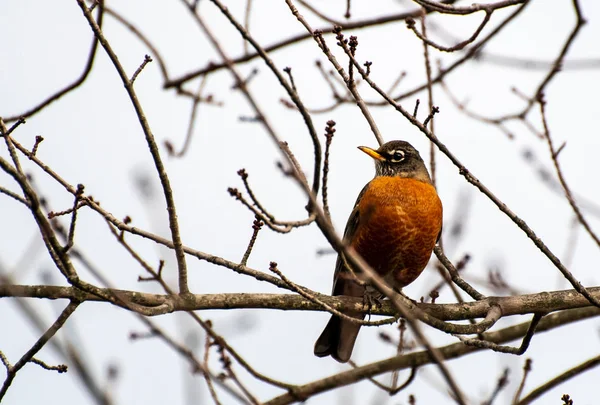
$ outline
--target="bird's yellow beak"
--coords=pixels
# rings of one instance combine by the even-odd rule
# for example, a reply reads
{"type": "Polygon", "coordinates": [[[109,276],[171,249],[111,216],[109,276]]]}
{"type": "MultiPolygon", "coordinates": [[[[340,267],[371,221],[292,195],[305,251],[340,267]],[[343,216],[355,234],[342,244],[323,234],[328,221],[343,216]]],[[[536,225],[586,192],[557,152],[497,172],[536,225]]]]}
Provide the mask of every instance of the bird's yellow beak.
{"type": "Polygon", "coordinates": [[[384,156],[383,156],[375,150],[369,147],[363,146],[359,146],[358,149],[367,154],[374,159],[381,161],[385,160],[384,156]]]}

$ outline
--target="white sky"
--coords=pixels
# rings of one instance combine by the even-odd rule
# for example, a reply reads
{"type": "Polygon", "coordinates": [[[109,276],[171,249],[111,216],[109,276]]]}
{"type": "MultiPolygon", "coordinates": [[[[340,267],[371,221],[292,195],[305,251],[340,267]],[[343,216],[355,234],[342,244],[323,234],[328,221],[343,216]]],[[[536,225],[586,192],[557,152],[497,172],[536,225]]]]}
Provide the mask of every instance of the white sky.
{"type": "MultiPolygon", "coordinates": [[[[201,105],[192,146],[184,159],[171,159],[162,151],[174,190],[184,244],[232,260],[240,260],[251,234],[252,214],[227,194],[227,186],[243,188],[235,171],[245,167],[258,198],[281,219],[302,219],[305,214],[303,193],[274,166],[280,155],[260,125],[240,122],[239,117],[253,114],[240,93],[232,90],[230,73],[223,71],[210,76],[206,89],[226,106],[201,105]]],[[[37,155],[73,185],[79,183],[119,219],[131,215],[136,226],[169,236],[162,202],[142,202],[135,186],[136,175],[157,178],[144,138],[126,93],[104,51],[100,50],[90,77],[82,87],[31,118],[13,134],[24,145],[32,145],[36,134],[45,137],[37,155]]],[[[442,111],[436,118],[436,134],[476,176],[528,224],[560,258],[564,257],[573,215],[566,201],[539,181],[539,174],[520,157],[525,149],[532,150],[541,166],[552,168],[546,145],[519,124],[511,124],[516,139],[510,140],[497,129],[466,119],[436,87],[435,102],[442,111]]],[[[0,116],[19,114],[81,73],[92,33],[74,1],[46,2],[4,0],[0,4],[0,116]]],[[[189,369],[161,340],[129,342],[129,332],[145,330],[133,315],[105,304],[83,304],[59,334],[75,335],[100,381],[105,380],[107,366],[115,364],[120,371],[113,393],[116,404],[184,403],[184,376],[189,369]]],[[[473,257],[465,274],[484,278],[492,265],[500,266],[506,281],[528,293],[567,288],[558,271],[491,202],[467,184],[446,158],[439,156],[438,177],[446,224],[452,223],[461,205],[471,202],[465,238],[457,242],[445,238],[452,260],[468,252],[473,257]]],[[[292,383],[304,383],[347,369],[331,360],[314,358],[311,347],[329,316],[323,313],[242,310],[201,312],[252,365],[265,374],[292,383]]],[[[600,81],[598,70],[565,70],[547,88],[549,125],[556,145],[568,142],[559,158],[572,190],[591,201],[600,201],[599,173],[600,81]]],[[[524,393],[559,373],[598,353],[598,321],[591,320],[535,336],[528,352],[519,359],[509,355],[477,354],[447,363],[456,379],[475,404],[487,398],[503,368],[511,366],[511,383],[520,381],[525,356],[535,359],[524,393]]],[[[180,3],[130,1],[110,5],[134,22],[158,46],[173,78],[219,59],[180,3]]],[[[312,118],[320,135],[328,119],[336,120],[329,191],[334,224],[341,232],[359,190],[373,175],[372,162],[355,148],[359,145],[377,145],[356,105],[348,105],[312,118]]],[[[314,225],[282,235],[262,230],[248,265],[266,272],[271,260],[292,280],[317,291],[329,292],[335,256],[316,257],[315,251],[328,245],[314,225]]],[[[570,0],[555,2],[535,2],[486,48],[490,53],[551,61],[556,57],[574,23],[570,0]]],[[[514,86],[529,95],[546,71],[526,71],[478,62],[449,75],[447,82],[454,93],[475,111],[492,117],[519,110],[524,103],[509,90],[514,86]]],[[[41,272],[53,271],[56,282],[64,284],[43,249],[30,214],[13,200],[0,195],[0,270],[13,272],[21,283],[41,284],[41,272]]],[[[373,60],[372,77],[386,89],[402,69],[408,73],[400,88],[408,89],[423,81],[422,45],[401,22],[370,30],[358,30],[360,60],[373,60]]],[[[81,209],[75,243],[118,288],[160,292],[156,286],[136,282],[143,270],[115,243],[102,219],[90,210],[81,209]]],[[[163,89],[158,63],[148,64],[135,85],[157,141],[171,140],[177,147],[183,143],[190,109],[189,101],[163,89]]],[[[281,136],[290,145],[310,177],[312,168],[311,141],[299,115],[278,103],[284,93],[260,59],[239,68],[246,74],[257,66],[259,73],[249,86],[281,136]]],[[[5,399],[6,404],[53,403],[91,403],[73,372],[60,375],[29,364],[19,373],[5,399]]],[[[405,403],[410,392],[420,404],[449,402],[436,367],[427,366],[407,390],[390,399],[367,382],[309,399],[309,404],[405,403]]],[[[314,59],[326,60],[310,40],[271,55],[279,68],[291,65],[301,98],[310,109],[330,105],[330,94],[314,67],[314,59]]],[[[188,257],[191,290],[195,293],[238,292],[282,292],[271,286],[188,257]]],[[[249,32],[264,46],[303,30],[283,2],[256,1],[249,32]]],[[[9,298],[0,300],[0,348],[14,364],[39,336],[9,298]]],[[[131,75],[149,51],[110,16],[105,16],[104,32],[131,75]]],[[[599,58],[600,7],[593,1],[581,1],[587,22],[566,59],[599,58]]],[[[404,138],[427,155],[426,138],[389,107],[371,109],[386,140],[404,138]]],[[[569,269],[586,285],[598,285],[599,250],[580,228],[576,252],[569,269]]],[[[540,403],[558,403],[561,393],[570,393],[578,405],[595,403],[599,372],[597,368],[551,391],[540,403]]],[[[376,338],[380,329],[362,328],[353,359],[361,364],[391,356],[394,349],[376,338]]],[[[201,11],[232,57],[242,53],[242,41],[209,2],[201,2],[201,11]]],[[[55,211],[71,207],[72,198],[33,165],[23,162],[55,211]]],[[[467,38],[482,16],[469,17],[437,16],[431,19],[460,38],[467,38]]],[[[151,264],[166,258],[168,271],[174,272],[174,255],[131,235],[127,238],[151,264]]],[[[356,18],[401,11],[407,2],[383,1],[367,6],[354,2],[356,18]]],[[[404,292],[416,299],[439,279],[430,270],[404,292]]],[[[175,335],[187,326],[183,314],[153,319],[175,335]]],[[[261,384],[239,371],[259,399],[266,400],[282,391],[261,384]]],[[[50,324],[64,303],[30,302],[50,324]]],[[[342,19],[345,0],[322,5],[329,15],[342,19]]],[[[49,346],[36,356],[50,363],[63,362],[49,346]]],[[[428,328],[428,336],[440,346],[454,339],[428,328]]],[[[227,2],[237,18],[242,18],[244,2],[227,2]]],[[[17,190],[7,175],[0,173],[0,185],[17,190]]],[[[203,379],[199,375],[192,382],[205,396],[203,379]]],[[[433,53],[434,58],[443,57],[446,65],[457,56],[433,53]]],[[[587,213],[593,229],[600,229],[599,219],[587,213]]],[[[530,115],[536,128],[542,127],[536,111],[530,115]]],[[[506,403],[514,391],[514,385],[498,403],[506,403]]],[[[314,28],[324,26],[305,11],[314,28]]],[[[505,320],[500,325],[528,320],[524,317],[505,320]]],[[[446,289],[438,302],[452,302],[446,289]]],[[[362,87],[364,98],[374,99],[373,93],[362,87]]],[[[424,93],[419,117],[426,116],[424,93]]],[[[411,111],[415,98],[402,102],[411,111]]],[[[96,282],[83,268],[81,277],[96,282]]],[[[493,25],[507,12],[497,12],[493,25]]],[[[235,402],[223,393],[224,404],[235,402]]],[[[197,89],[197,81],[186,88],[197,89]]]]}

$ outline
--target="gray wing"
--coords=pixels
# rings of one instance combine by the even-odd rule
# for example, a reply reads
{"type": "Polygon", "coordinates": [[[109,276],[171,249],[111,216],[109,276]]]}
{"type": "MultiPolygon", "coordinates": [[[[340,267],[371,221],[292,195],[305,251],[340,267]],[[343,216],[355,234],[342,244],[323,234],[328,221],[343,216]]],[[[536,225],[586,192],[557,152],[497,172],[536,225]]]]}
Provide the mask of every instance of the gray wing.
{"type": "MultiPolygon", "coordinates": [[[[359,215],[358,204],[370,184],[368,182],[360,192],[357,198],[352,211],[347,222],[344,232],[343,240],[346,242],[351,241],[358,227],[359,223],[359,215]]],[[[334,278],[332,290],[332,295],[345,295],[340,292],[341,288],[336,288],[338,285],[338,280],[346,278],[344,277],[340,277],[341,274],[348,271],[344,268],[344,264],[340,254],[338,254],[334,274],[334,278]]]]}

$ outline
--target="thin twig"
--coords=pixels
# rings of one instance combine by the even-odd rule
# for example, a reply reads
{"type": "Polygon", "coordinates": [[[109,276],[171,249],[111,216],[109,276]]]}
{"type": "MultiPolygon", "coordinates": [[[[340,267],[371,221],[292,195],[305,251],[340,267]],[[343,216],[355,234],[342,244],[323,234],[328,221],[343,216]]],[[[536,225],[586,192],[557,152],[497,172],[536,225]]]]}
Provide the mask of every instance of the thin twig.
{"type": "Polygon", "coordinates": [[[457,269],[452,263],[445,255],[440,246],[436,246],[434,249],[434,253],[440,262],[448,271],[450,275],[451,280],[470,296],[476,300],[480,300],[485,298],[485,295],[482,294],[475,289],[469,284],[461,278],[457,269]]]}
{"type": "Polygon", "coordinates": [[[246,266],[248,260],[257,238],[259,232],[261,228],[264,224],[259,217],[255,217],[252,227],[253,233],[240,263],[242,266],[246,266]]]}
{"type": "Polygon", "coordinates": [[[600,356],[596,356],[570,369],[559,375],[535,389],[525,397],[518,402],[517,405],[526,405],[531,403],[548,391],[568,380],[590,369],[600,365],[600,356]]]}
{"type": "MultiPolygon", "coordinates": [[[[252,2],[254,0],[246,0],[246,4],[244,18],[244,29],[249,32],[250,24],[250,18],[251,14],[252,2]]],[[[244,40],[243,43],[244,50],[244,54],[247,55],[249,50],[248,43],[248,42],[244,40]]]]}
{"type": "MultiPolygon", "coordinates": [[[[388,386],[378,381],[373,377],[366,377],[371,382],[377,387],[389,393],[390,396],[393,396],[404,390],[406,388],[413,382],[416,376],[418,368],[417,367],[413,367],[410,374],[406,380],[401,385],[397,386],[394,383],[392,386],[388,386]]],[[[359,366],[351,360],[349,360],[349,364],[354,368],[358,368],[359,366]]],[[[397,369],[393,372],[397,375],[397,369]]]]}
{"type": "MultiPolygon", "coordinates": [[[[306,109],[298,94],[286,80],[267,53],[259,44],[243,27],[233,16],[228,9],[218,0],[210,0],[221,12],[237,30],[244,39],[250,43],[266,64],[279,81],[280,85],[284,88],[301,115],[313,143],[314,155],[314,173],[312,185],[312,192],[316,195],[319,189],[321,166],[321,145],[310,115],[306,109]]],[[[218,49],[229,68],[233,72],[232,63],[220,49],[220,46],[218,49]]],[[[277,140],[275,136],[272,140],[277,140]]]]}
{"type": "Polygon", "coordinates": [[[77,218],[77,213],[79,206],[80,201],[84,191],[84,187],[83,184],[78,184],[73,206],[71,210],[71,218],[67,240],[67,242],[63,249],[64,253],[66,253],[73,247],[76,222],[77,218]]]}
{"type": "Polygon", "coordinates": [[[0,401],[2,400],[19,370],[31,360],[56,333],[64,324],[71,315],[77,309],[79,302],[77,301],[71,301],[65,308],[53,324],[17,362],[14,366],[9,367],[5,365],[7,368],[7,376],[0,390],[0,401]]]}
{"type": "MultiPolygon", "coordinates": [[[[209,375],[212,381],[218,385],[235,398],[242,404],[248,404],[248,401],[239,393],[216,376],[209,370],[207,365],[196,358],[194,352],[168,335],[152,321],[146,317],[138,316],[138,320],[144,324],[149,328],[152,335],[160,337],[166,344],[177,352],[190,363],[194,371],[201,372],[205,375],[209,375]]],[[[134,335],[132,338],[138,337],[134,335]]]]}
{"type": "Polygon", "coordinates": [[[304,220],[294,221],[279,221],[274,218],[275,217],[263,208],[253,194],[249,186],[246,187],[253,201],[254,205],[246,200],[238,189],[234,188],[228,188],[228,193],[237,200],[241,202],[245,206],[252,211],[253,214],[258,217],[272,230],[279,233],[290,233],[293,229],[309,225],[315,220],[315,215],[312,214],[304,220]]]}
{"type": "Polygon", "coordinates": [[[484,9],[485,15],[482,21],[473,34],[467,39],[458,43],[454,46],[448,47],[438,44],[433,41],[428,39],[424,28],[422,34],[418,32],[415,26],[414,20],[412,18],[406,19],[407,27],[420,39],[426,44],[435,48],[443,52],[452,52],[464,49],[468,45],[475,41],[483,29],[490,20],[493,12],[488,9],[484,9]]]}
{"type": "Polygon", "coordinates": [[[215,341],[214,344],[217,345],[220,359],[226,374],[225,375],[233,381],[249,400],[252,404],[256,405],[260,405],[257,399],[251,393],[241,381],[238,377],[233,368],[231,360],[227,354],[226,348],[219,344],[219,341],[215,341]]]}
{"type": "MultiPolygon", "coordinates": [[[[383,360],[365,365],[352,370],[344,371],[316,381],[296,387],[293,393],[286,393],[267,401],[262,405],[283,405],[300,402],[299,398],[308,398],[327,391],[350,385],[356,382],[363,380],[368,376],[376,376],[394,370],[401,370],[433,363],[432,357],[428,349],[383,360]]],[[[549,315],[542,320],[538,327],[538,332],[551,330],[585,318],[600,316],[600,309],[593,307],[582,309],[572,310],[549,315]]],[[[493,332],[484,333],[484,339],[498,344],[508,342],[522,337],[527,331],[529,327],[529,321],[493,332]]],[[[447,361],[453,359],[460,358],[466,354],[482,350],[482,348],[467,346],[460,342],[437,348],[447,361]]]]}
{"type": "MultiPolygon", "coordinates": [[[[336,25],[342,26],[344,30],[359,29],[368,28],[374,26],[379,26],[404,20],[409,17],[417,18],[420,15],[421,9],[404,12],[351,22],[336,21],[336,25]]],[[[225,62],[219,63],[210,63],[205,67],[183,75],[181,77],[168,81],[165,85],[166,88],[180,87],[186,82],[202,75],[227,68],[229,63],[225,62]]],[[[264,52],[269,53],[276,50],[288,47],[292,44],[294,44],[314,37],[311,33],[302,33],[285,39],[264,48],[264,52]]],[[[260,53],[256,51],[255,52],[235,58],[229,60],[233,64],[238,65],[255,59],[261,57],[260,53]]],[[[331,33],[333,30],[329,24],[317,30],[326,33],[331,33]]]]}
{"type": "Polygon", "coordinates": [[[68,369],[67,365],[63,364],[61,364],[54,366],[49,365],[41,360],[35,358],[31,358],[30,362],[38,365],[44,369],[47,370],[52,371],[56,371],[60,374],[64,373],[68,371],[68,369]]]}
{"type": "Polygon", "coordinates": [[[170,182],[160,155],[159,150],[141,105],[138,99],[132,84],[112,48],[104,36],[100,27],[93,17],[83,0],[76,0],[96,37],[104,49],[111,60],[121,79],[133,105],[142,128],[160,180],[166,202],[170,229],[177,261],[179,280],[179,292],[182,294],[188,294],[189,292],[186,261],[178,223],[175,204],[170,182]]]}
{"type": "Polygon", "coordinates": [[[7,119],[2,119],[2,117],[0,117],[0,119],[3,123],[2,122],[2,127],[0,133],[0,137],[6,137],[10,136],[13,131],[21,125],[25,123],[26,121],[24,117],[19,117],[10,128],[6,129],[5,125],[4,127],[4,121],[9,122],[11,122],[7,119]]]}
{"type": "MultiPolygon", "coordinates": [[[[427,91],[429,110],[431,113],[431,118],[429,122],[430,131],[435,134],[434,123],[434,111],[433,88],[431,79],[432,75],[431,63],[429,53],[427,37],[426,24],[425,18],[426,14],[425,9],[420,19],[422,31],[423,32],[422,37],[418,35],[422,40],[424,55],[424,59],[427,82],[427,91]]],[[[435,188],[437,185],[437,178],[435,152],[435,147],[434,143],[430,141],[429,146],[431,179],[435,188]]],[[[442,238],[440,237],[439,242],[441,248],[442,246],[442,238]]],[[[424,125],[427,126],[427,125],[424,121],[424,125]]],[[[414,26],[414,19],[413,21],[413,28],[414,26]]]]}
{"type": "Polygon", "coordinates": [[[494,401],[502,390],[504,388],[508,385],[509,379],[508,381],[509,368],[505,368],[501,376],[499,377],[495,388],[490,396],[490,398],[481,405],[492,405],[494,401]]]}
{"type": "MultiPolygon", "coordinates": [[[[24,118],[29,118],[42,110],[49,105],[63,96],[78,88],[87,78],[92,69],[98,45],[98,40],[93,36],[88,57],[83,70],[79,77],[70,84],[45,99],[34,107],[20,114],[3,118],[6,122],[10,122],[24,118]]],[[[102,26],[104,11],[104,1],[98,1],[98,10],[96,18],[97,24],[100,28],[102,26]]]]}
{"type": "MultiPolygon", "coordinates": [[[[213,384],[211,376],[209,373],[204,372],[202,373],[207,384],[208,389],[211,396],[213,400],[216,405],[222,405],[218,397],[213,384]]],[[[203,362],[205,367],[208,368],[209,360],[209,356],[211,344],[211,339],[210,335],[206,334],[205,343],[203,362]]]]}
{"type": "Polygon", "coordinates": [[[130,80],[130,84],[133,85],[135,81],[139,74],[140,74],[147,64],[153,61],[151,57],[149,55],[145,55],[144,60],[136,70],[132,76],[130,80]]]}
{"type": "Polygon", "coordinates": [[[510,346],[499,345],[493,342],[479,339],[468,339],[457,335],[456,337],[466,345],[482,348],[486,348],[496,352],[520,355],[526,352],[528,348],[537,326],[543,317],[543,314],[535,313],[531,321],[528,329],[523,339],[521,344],[518,348],[510,346]]]}
{"type": "MultiPolygon", "coordinates": [[[[290,1],[286,0],[286,2],[290,8],[291,12],[306,29],[313,34],[315,40],[323,52],[327,57],[343,80],[349,90],[370,127],[380,146],[384,143],[383,138],[364,100],[363,100],[356,87],[356,83],[344,70],[330,50],[326,43],[322,31],[314,31],[290,1]]],[[[334,29],[338,46],[342,46],[346,45],[341,26],[336,26],[334,29]]]]}
{"type": "MultiPolygon", "coordinates": [[[[208,76],[203,76],[200,81],[200,83],[196,94],[192,101],[192,105],[188,127],[186,134],[185,140],[183,145],[179,152],[175,152],[173,147],[167,147],[167,150],[171,151],[171,155],[178,157],[183,157],[187,152],[191,143],[200,103],[204,101],[202,97],[202,93],[206,84],[208,76]]],[[[168,145],[172,145],[169,142],[168,145]]]]}
{"type": "Polygon", "coordinates": [[[531,370],[532,359],[528,357],[525,361],[523,369],[523,375],[520,383],[518,388],[515,393],[512,404],[514,405],[518,403],[525,385],[526,380],[531,370]]]}
{"type": "Polygon", "coordinates": [[[130,31],[148,48],[150,52],[153,56],[153,60],[156,60],[159,66],[162,76],[164,82],[169,82],[169,77],[165,62],[157,47],[150,41],[146,35],[141,32],[136,26],[124,17],[110,7],[105,6],[105,10],[106,14],[111,16],[117,21],[124,26],[130,31]]]}
{"type": "Polygon", "coordinates": [[[547,142],[549,149],[551,158],[553,162],[557,175],[566,197],[571,207],[579,222],[600,249],[600,239],[594,232],[588,222],[583,215],[573,196],[571,191],[565,179],[560,165],[558,161],[558,155],[563,148],[565,144],[558,150],[555,150],[547,121],[545,105],[546,107],[546,102],[543,97],[543,93],[538,96],[538,102],[540,106],[540,112],[544,130],[543,135],[547,142]]]}
{"type": "Polygon", "coordinates": [[[336,316],[354,324],[370,326],[379,326],[393,323],[398,319],[394,317],[385,319],[378,321],[366,321],[361,318],[354,318],[345,314],[342,312],[337,310],[324,302],[306,289],[301,287],[294,283],[281,273],[281,272],[277,267],[277,262],[271,262],[270,265],[269,270],[276,274],[296,292],[305,298],[321,306],[327,311],[336,316]]]}
{"type": "Polygon", "coordinates": [[[19,195],[12,191],[0,186],[0,193],[4,194],[12,198],[28,207],[30,206],[28,201],[19,195]]]}
{"type": "Polygon", "coordinates": [[[325,135],[326,139],[325,148],[323,168],[322,193],[323,211],[329,222],[331,222],[331,216],[329,207],[328,194],[328,180],[329,168],[330,164],[329,161],[330,147],[336,130],[335,128],[336,122],[330,119],[327,123],[325,130],[325,135]]]}

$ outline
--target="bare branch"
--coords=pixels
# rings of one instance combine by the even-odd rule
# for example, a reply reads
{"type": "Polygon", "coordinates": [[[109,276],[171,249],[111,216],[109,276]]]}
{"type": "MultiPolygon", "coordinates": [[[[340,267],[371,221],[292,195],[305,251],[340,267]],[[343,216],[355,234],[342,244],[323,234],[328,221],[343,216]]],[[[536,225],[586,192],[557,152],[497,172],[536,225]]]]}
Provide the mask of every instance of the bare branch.
{"type": "Polygon", "coordinates": [[[94,34],[110,58],[122,81],[134,107],[151,153],[155,166],[159,176],[166,202],[169,219],[169,225],[176,255],[179,274],[179,287],[181,295],[189,293],[187,274],[187,266],[179,229],[175,204],[172,189],[154,137],[141,105],[138,99],[132,84],[112,48],[104,36],[99,25],[95,20],[83,0],[77,0],[78,3],[94,34]]]}
{"type": "Polygon", "coordinates": [[[600,363],[600,356],[596,356],[566,371],[535,389],[524,398],[517,403],[519,405],[524,405],[529,404],[551,389],[572,378],[582,373],[599,365],[600,363]]]}
{"type": "Polygon", "coordinates": [[[4,397],[7,391],[19,370],[26,364],[32,360],[36,353],[38,353],[42,348],[56,333],[64,324],[73,312],[77,309],[79,302],[72,300],[65,308],[53,324],[37,341],[20,359],[14,366],[8,366],[5,356],[1,359],[7,368],[7,376],[0,390],[0,401],[4,397]]]}

